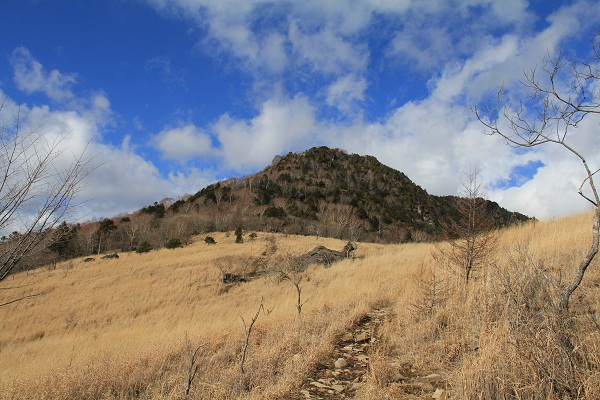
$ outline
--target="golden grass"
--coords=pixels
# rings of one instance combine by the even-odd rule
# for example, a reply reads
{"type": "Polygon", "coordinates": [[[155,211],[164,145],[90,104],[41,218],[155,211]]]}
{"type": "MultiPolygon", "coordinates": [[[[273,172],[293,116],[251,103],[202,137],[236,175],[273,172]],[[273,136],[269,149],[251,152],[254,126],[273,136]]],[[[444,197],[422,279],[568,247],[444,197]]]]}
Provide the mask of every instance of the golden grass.
{"type": "MultiPolygon", "coordinates": [[[[528,224],[503,231],[494,266],[476,272],[471,287],[464,289],[461,276],[435,265],[431,255],[435,248],[432,244],[384,245],[361,243],[356,253],[358,259],[341,261],[330,268],[310,266],[302,282],[303,316],[300,323],[296,315],[294,286],[262,277],[243,284],[224,286],[213,261],[220,257],[260,256],[270,235],[261,233],[255,241],[235,245],[233,235],[213,233],[217,245],[206,245],[200,237],[183,249],[154,251],[146,254],[121,254],[119,260],[72,261],[60,265],[54,270],[42,269],[12,276],[2,284],[15,289],[0,291],[0,302],[50,289],[47,294],[0,308],[0,398],[180,398],[184,390],[186,363],[184,348],[186,334],[194,344],[209,343],[199,351],[199,372],[190,393],[197,398],[284,398],[316,364],[325,360],[335,338],[371,308],[391,303],[397,317],[381,328],[381,342],[372,352],[372,369],[359,396],[402,398],[406,389],[390,380],[395,373],[427,374],[442,373],[448,390],[464,399],[476,392],[500,393],[480,386],[487,379],[504,379],[507,385],[525,384],[525,378],[516,376],[519,369],[531,368],[510,344],[509,317],[497,308],[501,297],[499,279],[513,279],[497,271],[507,271],[511,255],[524,254],[538,267],[557,277],[561,273],[569,277],[575,262],[588,247],[591,236],[591,215],[585,214],[559,220],[528,224]],[[413,308],[422,293],[411,278],[434,266],[451,289],[432,317],[418,317],[413,308]],[[239,360],[244,337],[242,318],[248,323],[262,301],[269,313],[261,314],[252,333],[244,377],[239,372],[239,360]],[[477,340],[482,343],[479,352],[468,351],[469,344],[477,340]]],[[[599,275],[597,263],[591,267],[584,286],[573,301],[583,331],[596,335],[589,322],[598,314],[599,275]]],[[[276,236],[279,252],[303,253],[320,244],[339,251],[346,243],[333,239],[292,236],[276,236]]],[[[589,336],[585,345],[592,350],[599,344],[596,336],[589,336]]],[[[588,370],[586,377],[590,389],[599,378],[588,370]]],[[[544,379],[531,374],[527,382],[544,379]]]]}

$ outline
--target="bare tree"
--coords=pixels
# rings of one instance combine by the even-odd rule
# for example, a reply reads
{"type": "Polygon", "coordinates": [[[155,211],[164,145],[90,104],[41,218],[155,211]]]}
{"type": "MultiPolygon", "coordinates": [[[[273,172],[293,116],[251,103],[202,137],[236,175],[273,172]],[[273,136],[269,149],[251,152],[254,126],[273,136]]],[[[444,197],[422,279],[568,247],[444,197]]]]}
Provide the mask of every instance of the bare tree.
{"type": "MultiPolygon", "coordinates": [[[[0,281],[6,278],[24,257],[32,253],[60,221],[66,219],[75,206],[74,198],[83,187],[83,180],[90,172],[91,157],[86,156],[85,151],[80,154],[66,154],[64,143],[67,137],[63,135],[44,135],[34,131],[22,132],[20,125],[20,116],[16,115],[12,124],[3,123],[0,127],[0,233],[13,232],[8,239],[2,241],[0,245],[0,281]],[[63,165],[68,157],[71,160],[68,165],[63,165]]],[[[0,113],[5,108],[2,102],[0,113]]]]}
{"type": "Polygon", "coordinates": [[[548,54],[543,61],[542,66],[525,73],[522,83],[528,95],[517,104],[511,104],[505,101],[506,92],[503,86],[497,94],[495,106],[491,107],[471,106],[472,110],[480,121],[485,125],[487,134],[502,136],[508,145],[517,148],[528,148],[548,144],[558,145],[579,159],[585,172],[585,176],[577,192],[594,207],[594,219],[592,231],[592,242],[587,253],[580,262],[570,282],[559,289],[559,312],[568,313],[570,297],[580,285],[587,269],[598,252],[600,237],[600,198],[594,182],[594,176],[599,170],[590,167],[582,149],[575,149],[571,136],[573,132],[581,128],[583,120],[600,116],[600,69],[597,65],[600,61],[600,29],[591,39],[592,55],[589,60],[573,57],[566,57],[560,53],[555,56],[548,54]]]}
{"type": "Polygon", "coordinates": [[[245,373],[244,366],[246,358],[247,351],[249,343],[249,339],[254,325],[259,317],[261,312],[269,314],[273,310],[265,310],[263,304],[263,300],[261,297],[261,301],[259,305],[258,309],[256,313],[252,319],[249,325],[247,325],[243,317],[240,317],[242,320],[244,326],[244,330],[245,336],[240,363],[240,371],[242,375],[245,373]]]}
{"type": "Polygon", "coordinates": [[[199,366],[197,358],[198,352],[201,348],[208,344],[210,342],[205,342],[195,347],[192,346],[191,341],[187,333],[186,332],[185,338],[186,352],[188,364],[187,367],[187,376],[185,394],[186,399],[190,394],[192,384],[197,374],[199,366]]]}
{"type": "Polygon", "coordinates": [[[300,321],[301,319],[301,312],[306,300],[302,301],[302,289],[301,284],[304,278],[304,268],[301,263],[298,262],[298,256],[288,249],[275,261],[271,271],[279,282],[288,281],[293,285],[296,291],[296,310],[300,321]]]}
{"type": "Polygon", "coordinates": [[[441,257],[460,270],[464,272],[465,284],[469,282],[473,270],[485,264],[494,248],[498,237],[495,227],[494,215],[487,210],[488,202],[485,198],[484,184],[479,178],[479,172],[478,168],[472,168],[466,175],[466,180],[461,181],[462,187],[456,200],[457,218],[451,218],[442,225],[442,229],[448,238],[449,248],[438,246],[434,257],[441,257]]]}

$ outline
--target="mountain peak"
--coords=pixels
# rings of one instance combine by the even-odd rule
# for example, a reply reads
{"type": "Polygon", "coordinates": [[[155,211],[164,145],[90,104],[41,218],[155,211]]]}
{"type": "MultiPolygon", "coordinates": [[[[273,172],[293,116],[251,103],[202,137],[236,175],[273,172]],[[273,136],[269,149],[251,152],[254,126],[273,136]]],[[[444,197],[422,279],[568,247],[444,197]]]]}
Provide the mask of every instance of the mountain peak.
{"type": "MultiPolygon", "coordinates": [[[[213,216],[203,230],[231,230],[241,225],[248,230],[262,230],[295,234],[313,234],[353,240],[395,242],[431,240],[440,237],[440,225],[442,220],[457,216],[454,207],[456,198],[451,196],[440,197],[431,195],[401,172],[382,164],[374,156],[362,156],[322,146],[312,148],[302,152],[275,156],[271,164],[259,173],[242,178],[219,182],[208,186],[186,200],[173,203],[169,209],[176,214],[184,204],[198,213],[213,216]]],[[[489,208],[495,212],[498,226],[528,219],[527,217],[501,208],[495,203],[489,201],[489,208]]]]}

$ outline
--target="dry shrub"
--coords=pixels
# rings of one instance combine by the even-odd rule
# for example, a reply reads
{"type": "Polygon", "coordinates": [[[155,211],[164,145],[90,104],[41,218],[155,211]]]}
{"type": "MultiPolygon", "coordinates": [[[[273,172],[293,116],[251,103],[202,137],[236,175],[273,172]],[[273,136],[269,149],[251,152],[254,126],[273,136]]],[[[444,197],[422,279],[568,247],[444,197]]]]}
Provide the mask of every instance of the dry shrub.
{"type": "Polygon", "coordinates": [[[444,309],[449,296],[449,286],[448,279],[436,264],[430,265],[421,263],[418,268],[417,272],[413,273],[410,278],[416,293],[409,304],[409,308],[415,320],[429,320],[440,310],[444,309]]]}
{"type": "Polygon", "coordinates": [[[558,298],[555,287],[557,279],[553,278],[548,271],[542,270],[526,250],[519,248],[508,253],[506,258],[496,266],[491,277],[496,284],[488,286],[485,306],[490,312],[483,316],[482,324],[484,328],[479,351],[468,356],[463,366],[456,371],[460,394],[466,398],[492,398],[497,399],[520,398],[538,399],[595,398],[598,389],[588,383],[597,380],[598,361],[598,335],[590,336],[585,334],[586,329],[584,321],[573,316],[560,314],[557,306],[558,298]]]}

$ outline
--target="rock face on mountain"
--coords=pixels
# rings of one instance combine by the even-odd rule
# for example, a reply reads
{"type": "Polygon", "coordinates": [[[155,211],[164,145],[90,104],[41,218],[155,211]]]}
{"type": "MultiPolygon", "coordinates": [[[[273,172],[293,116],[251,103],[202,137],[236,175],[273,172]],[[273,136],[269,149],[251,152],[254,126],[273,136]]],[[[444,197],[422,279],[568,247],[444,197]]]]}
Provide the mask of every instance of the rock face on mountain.
{"type": "MultiPolygon", "coordinates": [[[[246,231],[253,230],[327,236],[350,240],[393,242],[422,241],[440,237],[440,228],[444,220],[457,219],[456,197],[430,195],[401,172],[381,164],[375,157],[349,154],[342,150],[319,147],[300,153],[292,153],[275,157],[271,165],[255,175],[223,181],[210,185],[190,197],[173,202],[168,208],[162,208],[167,214],[194,213],[204,216],[202,230],[232,230],[241,225],[246,231]]],[[[492,201],[486,201],[486,209],[493,214],[497,226],[504,226],[527,220],[527,216],[505,210],[492,201]]],[[[142,209],[153,212],[157,205],[142,209]]]]}

